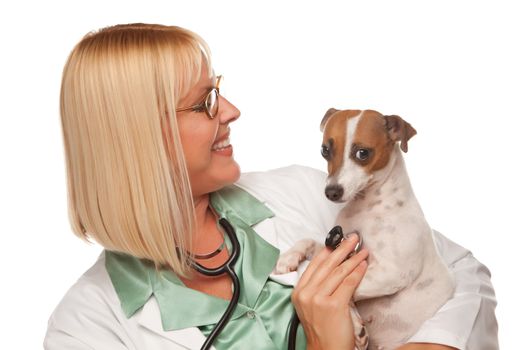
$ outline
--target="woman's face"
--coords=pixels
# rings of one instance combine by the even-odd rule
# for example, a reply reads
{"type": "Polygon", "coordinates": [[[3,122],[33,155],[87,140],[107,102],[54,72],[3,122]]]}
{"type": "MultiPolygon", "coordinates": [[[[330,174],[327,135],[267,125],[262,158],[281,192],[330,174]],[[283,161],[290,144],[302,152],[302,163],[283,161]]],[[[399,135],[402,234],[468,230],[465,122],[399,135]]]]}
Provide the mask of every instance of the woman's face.
{"type": "MultiPolygon", "coordinates": [[[[240,177],[240,169],[233,157],[233,149],[229,142],[230,129],[229,124],[239,118],[240,112],[237,108],[223,97],[219,95],[219,107],[218,112],[214,119],[209,119],[205,111],[199,112],[189,110],[177,112],[177,119],[180,137],[187,166],[192,193],[194,198],[220,189],[235,182],[240,177]]],[[[178,102],[178,108],[183,108],[200,104],[208,93],[216,84],[216,78],[208,76],[206,65],[203,65],[199,82],[193,87],[187,95],[178,102]]]]}

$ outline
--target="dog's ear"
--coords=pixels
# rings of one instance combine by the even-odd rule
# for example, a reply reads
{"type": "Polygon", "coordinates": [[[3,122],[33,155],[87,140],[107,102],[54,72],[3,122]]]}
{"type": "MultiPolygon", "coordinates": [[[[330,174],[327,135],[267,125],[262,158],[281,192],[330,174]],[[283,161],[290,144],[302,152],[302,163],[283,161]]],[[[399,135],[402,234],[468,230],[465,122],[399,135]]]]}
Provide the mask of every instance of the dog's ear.
{"type": "Polygon", "coordinates": [[[327,122],[333,114],[340,111],[334,108],[329,108],[331,109],[328,109],[323,118],[320,125],[320,131],[323,132],[324,130],[324,128],[327,122]]]}
{"type": "Polygon", "coordinates": [[[401,148],[405,153],[408,151],[408,147],[407,143],[410,138],[414,136],[417,132],[409,123],[405,121],[400,117],[396,115],[391,115],[389,116],[385,116],[386,122],[386,128],[389,136],[394,142],[401,141],[401,148]]]}

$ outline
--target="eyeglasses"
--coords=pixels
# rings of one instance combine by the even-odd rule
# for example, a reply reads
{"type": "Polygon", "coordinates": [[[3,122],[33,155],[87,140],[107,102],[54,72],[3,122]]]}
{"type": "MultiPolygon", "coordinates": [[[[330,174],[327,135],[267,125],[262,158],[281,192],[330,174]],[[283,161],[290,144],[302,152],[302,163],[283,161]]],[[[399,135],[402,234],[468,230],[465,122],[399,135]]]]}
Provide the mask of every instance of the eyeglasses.
{"type": "Polygon", "coordinates": [[[219,108],[219,89],[220,83],[222,79],[222,75],[218,75],[216,82],[216,86],[210,89],[210,90],[207,94],[202,102],[196,105],[184,108],[176,109],[176,112],[186,111],[190,110],[194,112],[206,112],[209,119],[214,119],[218,112],[219,108]]]}

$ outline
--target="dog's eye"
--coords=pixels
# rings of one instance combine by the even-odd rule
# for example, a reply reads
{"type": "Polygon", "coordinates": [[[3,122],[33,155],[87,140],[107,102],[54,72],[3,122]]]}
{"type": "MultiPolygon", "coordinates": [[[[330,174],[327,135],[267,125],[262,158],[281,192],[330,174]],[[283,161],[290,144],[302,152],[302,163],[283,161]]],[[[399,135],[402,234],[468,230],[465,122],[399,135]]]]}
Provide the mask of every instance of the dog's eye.
{"type": "Polygon", "coordinates": [[[321,155],[327,160],[331,159],[330,158],[330,151],[329,147],[324,144],[323,144],[321,148],[321,155]]]}
{"type": "Polygon", "coordinates": [[[367,160],[370,156],[370,151],[367,149],[358,149],[355,155],[356,159],[363,161],[367,160]]]}

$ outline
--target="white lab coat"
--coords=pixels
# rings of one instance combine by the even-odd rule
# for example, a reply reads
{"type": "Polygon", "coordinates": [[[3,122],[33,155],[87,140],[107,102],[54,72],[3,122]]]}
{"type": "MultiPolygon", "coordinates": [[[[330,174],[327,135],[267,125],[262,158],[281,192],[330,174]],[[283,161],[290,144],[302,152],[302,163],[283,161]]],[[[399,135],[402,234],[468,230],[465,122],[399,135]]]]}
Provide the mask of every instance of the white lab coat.
{"type": "MultiPolygon", "coordinates": [[[[199,329],[195,327],[172,331],[163,331],[158,304],[152,296],[142,308],[128,319],[123,312],[118,298],[105,267],[103,253],[96,263],[70,288],[49,319],[47,332],[43,347],[48,350],[106,350],[132,349],[137,350],[199,349],[205,340],[199,329]]],[[[307,237],[321,240],[333,225],[337,212],[342,207],[326,200],[323,194],[325,176],[322,172],[304,167],[292,166],[271,171],[243,174],[238,185],[259,199],[274,212],[275,217],[260,222],[253,227],[264,239],[284,252],[298,239],[307,237]]],[[[498,350],[497,327],[494,311],[496,303],[488,269],[477,261],[468,251],[435,232],[435,241],[440,253],[455,275],[457,286],[454,297],[442,307],[434,317],[426,322],[412,338],[412,342],[433,342],[470,350],[498,350]]],[[[295,284],[299,275],[295,273],[270,277],[282,283],[295,284]]]]}

